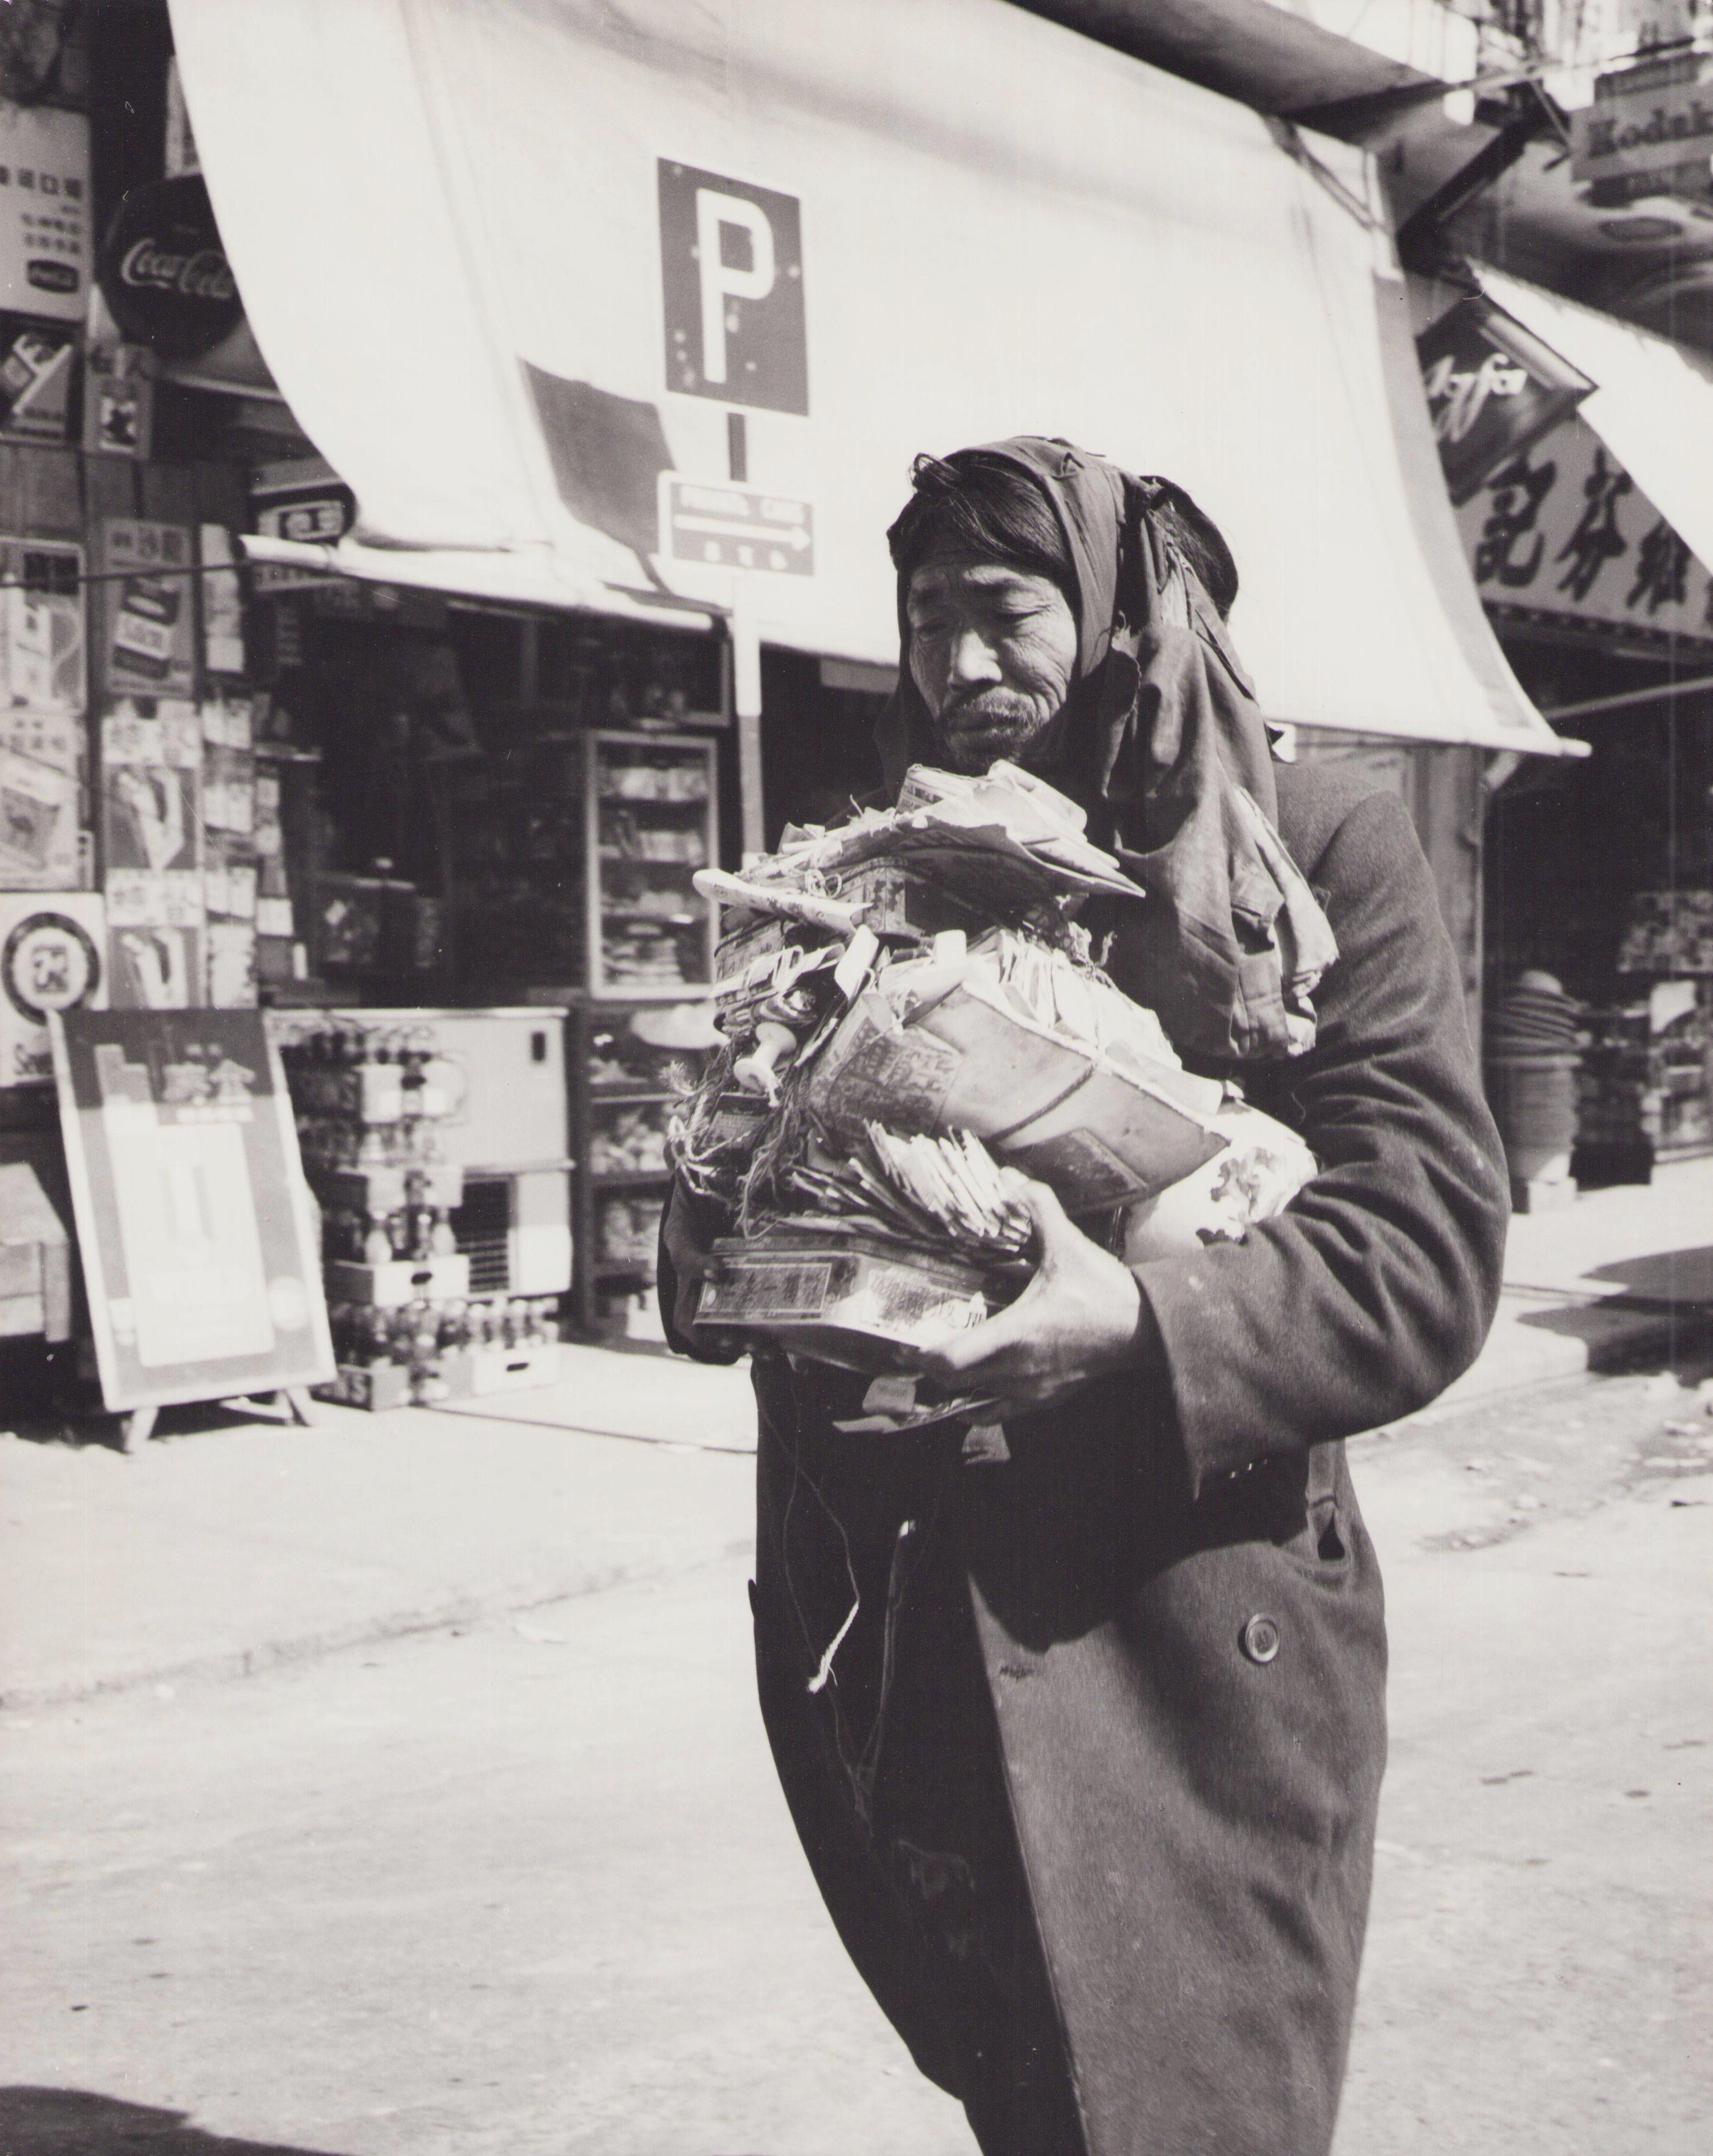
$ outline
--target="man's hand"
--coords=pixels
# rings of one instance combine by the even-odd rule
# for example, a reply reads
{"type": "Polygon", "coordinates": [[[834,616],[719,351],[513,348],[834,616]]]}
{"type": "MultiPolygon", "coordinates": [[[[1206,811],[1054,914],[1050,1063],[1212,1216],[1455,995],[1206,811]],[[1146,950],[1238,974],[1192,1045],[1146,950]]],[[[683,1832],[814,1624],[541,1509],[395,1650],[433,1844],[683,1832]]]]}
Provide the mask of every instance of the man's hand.
{"type": "Polygon", "coordinates": [[[1041,1408],[1088,1381],[1141,1362],[1152,1335],[1139,1286],[1124,1264],[1076,1229],[1049,1187],[1009,1168],[1003,1172],[1008,1188],[1033,1215],[1039,1254],[1039,1270],[1016,1302],[986,1322],[921,1357],[922,1373],[959,1391],[999,1399],[993,1419],[1041,1408]]]}

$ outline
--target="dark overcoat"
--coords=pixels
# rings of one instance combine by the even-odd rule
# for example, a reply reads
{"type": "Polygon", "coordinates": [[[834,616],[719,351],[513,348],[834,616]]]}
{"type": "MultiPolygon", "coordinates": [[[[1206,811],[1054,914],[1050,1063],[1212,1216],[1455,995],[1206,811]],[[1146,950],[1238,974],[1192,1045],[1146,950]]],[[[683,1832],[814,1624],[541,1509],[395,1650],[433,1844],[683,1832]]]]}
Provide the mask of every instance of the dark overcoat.
{"type": "Polygon", "coordinates": [[[1385,1739],[1382,1583],[1340,1440],[1430,1402],[1476,1355],[1497,1301],[1507,1205],[1501,1151],[1478,1082],[1458,969],[1427,866],[1402,803],[1322,769],[1279,773],[1280,831],[1336,930],[1341,955],[1320,986],[1318,1043],[1299,1060],[1244,1073],[1249,1098],[1301,1132],[1323,1167],[1285,1214],[1234,1244],[1136,1268],[1161,1342],[1154,1368],[1085,1389],[1059,1409],[1007,1424],[1001,1461],[955,1430],[905,1440],[842,1437],[828,1426],[862,1383],[760,1358],[756,1655],[762,1709],[787,1800],[830,1912],[855,1962],[925,2071],[963,2097],[984,2148],[1038,2156],[1323,2156],[1330,2143],[1355,2002],[1385,1739]]]}

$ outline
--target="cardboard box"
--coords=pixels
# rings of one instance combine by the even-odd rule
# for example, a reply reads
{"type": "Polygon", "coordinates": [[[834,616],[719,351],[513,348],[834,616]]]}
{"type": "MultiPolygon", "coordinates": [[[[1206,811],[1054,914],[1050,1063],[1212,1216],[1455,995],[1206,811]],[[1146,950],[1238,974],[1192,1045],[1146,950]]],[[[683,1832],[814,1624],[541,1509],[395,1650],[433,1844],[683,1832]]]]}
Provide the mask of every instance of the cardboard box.
{"type": "Polygon", "coordinates": [[[396,1260],[376,1265],[338,1259],[326,1267],[329,1301],[359,1303],[382,1308],[397,1308],[413,1301],[468,1298],[469,1291],[469,1260],[459,1254],[438,1256],[424,1261],[396,1260]]]}
{"type": "Polygon", "coordinates": [[[413,1373],[404,1366],[390,1363],[370,1366],[340,1365],[335,1382],[316,1389],[319,1394],[349,1406],[369,1411],[381,1412],[411,1404],[413,1373]]]}
{"type": "Polygon", "coordinates": [[[558,1342],[510,1348],[485,1347],[468,1350],[470,1393],[476,1396],[526,1389],[553,1383],[559,1377],[562,1356],[558,1342]]]}

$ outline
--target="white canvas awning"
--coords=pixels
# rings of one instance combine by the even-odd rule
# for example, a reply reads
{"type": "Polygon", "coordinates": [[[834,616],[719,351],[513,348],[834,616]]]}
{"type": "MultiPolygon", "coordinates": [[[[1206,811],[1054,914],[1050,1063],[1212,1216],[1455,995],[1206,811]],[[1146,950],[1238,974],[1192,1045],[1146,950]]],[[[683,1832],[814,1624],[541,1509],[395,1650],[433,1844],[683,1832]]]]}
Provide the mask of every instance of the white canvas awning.
{"type": "Polygon", "coordinates": [[[992,0],[171,0],[179,59],[202,161],[257,339],[302,426],[358,495],[362,522],[344,562],[363,574],[411,547],[425,579],[457,557],[510,557],[517,588],[592,605],[654,575],[680,598],[736,609],[769,640],[849,661],[896,658],[893,585],[883,534],[906,495],[911,457],[1023,430],[1060,435],[1187,485],[1228,534],[1244,580],[1233,628],[1271,716],[1410,739],[1550,751],[1560,747],[1505,665],[1470,583],[1428,434],[1404,303],[1368,163],[1332,142],[1295,157],[1254,114],[992,0]],[[729,484],[736,413],[752,505],[680,501],[678,547],[662,548],[657,500],[675,480],[716,490],[729,484]],[[781,539],[732,568],[742,512],[781,539]]]}
{"type": "Polygon", "coordinates": [[[1603,439],[1614,456],[1701,562],[1713,570],[1713,361],[1651,332],[1496,272],[1483,270],[1480,281],[1492,300],[1589,377],[1598,386],[1578,408],[1578,415],[1603,439]]]}

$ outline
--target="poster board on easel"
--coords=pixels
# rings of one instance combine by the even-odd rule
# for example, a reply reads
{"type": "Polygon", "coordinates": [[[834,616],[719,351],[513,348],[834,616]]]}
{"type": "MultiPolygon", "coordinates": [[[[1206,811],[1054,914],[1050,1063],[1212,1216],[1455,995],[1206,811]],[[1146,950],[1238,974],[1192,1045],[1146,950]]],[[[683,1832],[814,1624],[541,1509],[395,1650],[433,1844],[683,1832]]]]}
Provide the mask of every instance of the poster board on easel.
{"type": "Polygon", "coordinates": [[[54,1072],[73,1206],[104,1404],[133,1415],[131,1443],[140,1440],[160,1406],[281,1391],[299,1405],[308,1386],[329,1381],[335,1373],[315,1221],[280,1062],[258,1011],[129,1009],[50,1014],[54,1072]]]}

